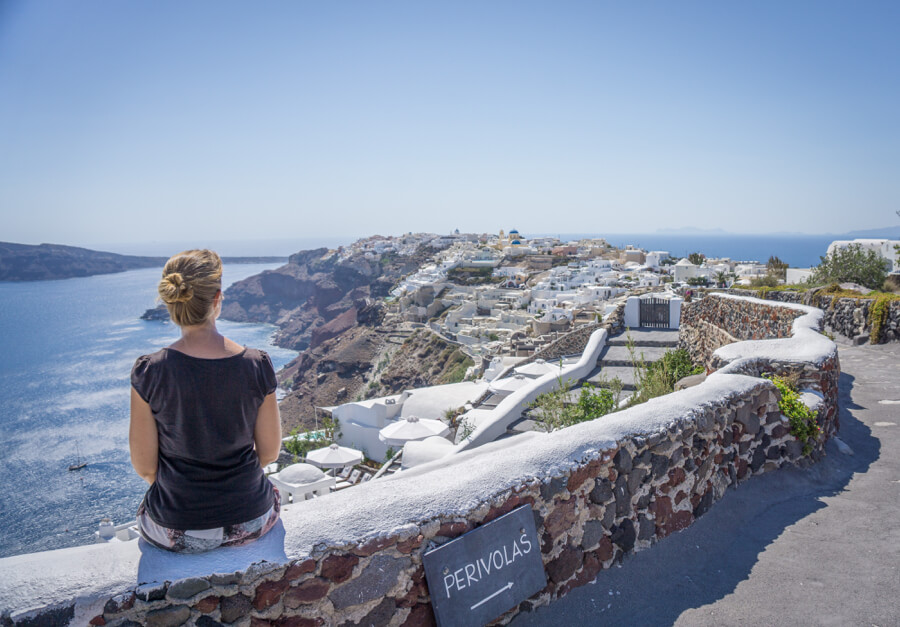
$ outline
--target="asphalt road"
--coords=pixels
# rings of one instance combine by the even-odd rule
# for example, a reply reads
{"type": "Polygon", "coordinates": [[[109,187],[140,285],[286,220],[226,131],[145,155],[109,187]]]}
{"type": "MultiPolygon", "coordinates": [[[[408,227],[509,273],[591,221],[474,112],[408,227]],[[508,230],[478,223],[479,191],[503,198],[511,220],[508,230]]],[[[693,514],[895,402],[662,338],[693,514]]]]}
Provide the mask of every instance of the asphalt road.
{"type": "Polygon", "coordinates": [[[826,458],[810,469],[784,469],[756,477],[732,490],[694,525],[625,560],[622,565],[600,573],[595,582],[578,589],[553,604],[516,617],[513,626],[626,625],[755,625],[851,625],[887,627],[900,625],[900,344],[840,348],[840,439],[852,452],[833,441],[826,445],[826,458]]]}

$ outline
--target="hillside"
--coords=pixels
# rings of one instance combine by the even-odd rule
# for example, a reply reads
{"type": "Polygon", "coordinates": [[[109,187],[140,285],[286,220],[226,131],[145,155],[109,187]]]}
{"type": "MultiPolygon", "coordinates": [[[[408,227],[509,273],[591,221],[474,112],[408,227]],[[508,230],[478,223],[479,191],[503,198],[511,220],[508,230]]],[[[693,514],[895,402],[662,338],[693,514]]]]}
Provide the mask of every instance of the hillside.
{"type": "Polygon", "coordinates": [[[62,245],[50,244],[30,245],[0,242],[0,281],[31,281],[61,279],[114,273],[141,268],[161,266],[167,259],[159,257],[143,257],[118,254],[62,245]]]}
{"type": "Polygon", "coordinates": [[[355,400],[399,393],[406,389],[461,381],[472,361],[455,346],[426,330],[411,331],[408,325],[389,315],[380,324],[366,323],[359,324],[320,344],[304,351],[278,374],[282,387],[290,391],[280,404],[283,426],[286,432],[295,427],[305,430],[315,428],[315,406],[330,406],[355,400]]]}
{"type": "Polygon", "coordinates": [[[226,291],[222,317],[234,321],[267,322],[278,326],[274,341],[278,345],[300,351],[300,355],[279,372],[280,385],[289,392],[280,404],[283,424],[286,430],[299,426],[305,429],[315,427],[315,407],[330,406],[354,400],[402,392],[406,389],[462,380],[472,361],[455,346],[424,329],[414,331],[412,325],[386,310],[384,299],[404,276],[414,272],[435,253],[433,248],[421,246],[405,254],[389,253],[376,257],[339,250],[318,249],[303,251],[291,256],[285,266],[264,272],[236,283],[226,291]]]}
{"type": "Polygon", "coordinates": [[[403,275],[416,271],[421,263],[434,252],[423,247],[413,255],[401,256],[386,255],[379,261],[371,261],[360,255],[341,260],[338,252],[322,248],[300,252],[291,256],[285,266],[258,274],[236,283],[226,290],[222,318],[240,322],[266,322],[279,326],[275,341],[277,345],[301,351],[315,347],[353,327],[372,316],[378,317],[377,301],[387,295],[403,275]]]}
{"type": "MultiPolygon", "coordinates": [[[[4,242],[0,242],[0,281],[20,282],[64,279],[122,272],[130,270],[152,267],[162,268],[168,257],[153,257],[126,255],[83,248],[53,244],[30,245],[4,242]]],[[[284,261],[284,257],[222,257],[224,263],[273,263],[284,261]]]]}

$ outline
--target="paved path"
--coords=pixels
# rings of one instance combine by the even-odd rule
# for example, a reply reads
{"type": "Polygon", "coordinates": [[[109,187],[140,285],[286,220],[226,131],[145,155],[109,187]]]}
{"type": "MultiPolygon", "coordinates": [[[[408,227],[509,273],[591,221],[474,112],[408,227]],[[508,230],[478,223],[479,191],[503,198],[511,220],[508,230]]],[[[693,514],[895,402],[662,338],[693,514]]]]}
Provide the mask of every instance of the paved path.
{"type": "Polygon", "coordinates": [[[808,470],[784,469],[753,478],[730,492],[693,526],[626,560],[623,565],[600,573],[595,582],[578,589],[553,604],[517,617],[512,624],[518,627],[529,625],[684,625],[853,625],[886,627],[900,625],[900,344],[840,348],[842,371],[840,383],[841,423],[840,439],[852,449],[853,455],[841,451],[837,443],[828,442],[826,459],[808,470]]]}

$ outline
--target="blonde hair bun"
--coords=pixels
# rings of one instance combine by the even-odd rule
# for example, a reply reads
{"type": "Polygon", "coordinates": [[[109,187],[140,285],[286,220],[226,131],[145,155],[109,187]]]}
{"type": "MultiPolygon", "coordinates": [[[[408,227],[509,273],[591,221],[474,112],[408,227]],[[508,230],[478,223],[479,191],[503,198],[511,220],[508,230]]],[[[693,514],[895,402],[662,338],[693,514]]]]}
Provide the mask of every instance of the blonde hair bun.
{"type": "Polygon", "coordinates": [[[159,286],[159,292],[162,299],[166,304],[182,303],[190,301],[193,296],[193,290],[184,278],[179,272],[172,272],[163,277],[159,286]]]}
{"type": "Polygon", "coordinates": [[[222,263],[220,257],[213,251],[205,249],[196,249],[182,252],[170,258],[166,264],[158,288],[160,298],[166,305],[172,320],[180,326],[191,326],[205,323],[215,312],[215,299],[221,289],[222,263]]]}

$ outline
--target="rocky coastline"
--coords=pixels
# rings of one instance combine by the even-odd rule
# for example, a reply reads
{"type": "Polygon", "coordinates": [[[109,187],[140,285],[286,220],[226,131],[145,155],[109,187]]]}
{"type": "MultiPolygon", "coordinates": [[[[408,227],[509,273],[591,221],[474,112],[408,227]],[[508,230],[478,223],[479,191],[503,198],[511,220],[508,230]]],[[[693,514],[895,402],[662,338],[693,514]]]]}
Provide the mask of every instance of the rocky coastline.
{"type": "MultiPolygon", "coordinates": [[[[0,281],[13,282],[56,280],[122,272],[142,268],[163,267],[168,257],[139,256],[126,255],[77,247],[54,244],[29,245],[5,242],[0,242],[0,281]]],[[[268,256],[264,257],[223,257],[224,263],[273,263],[284,261],[284,257],[268,256]]]]}

